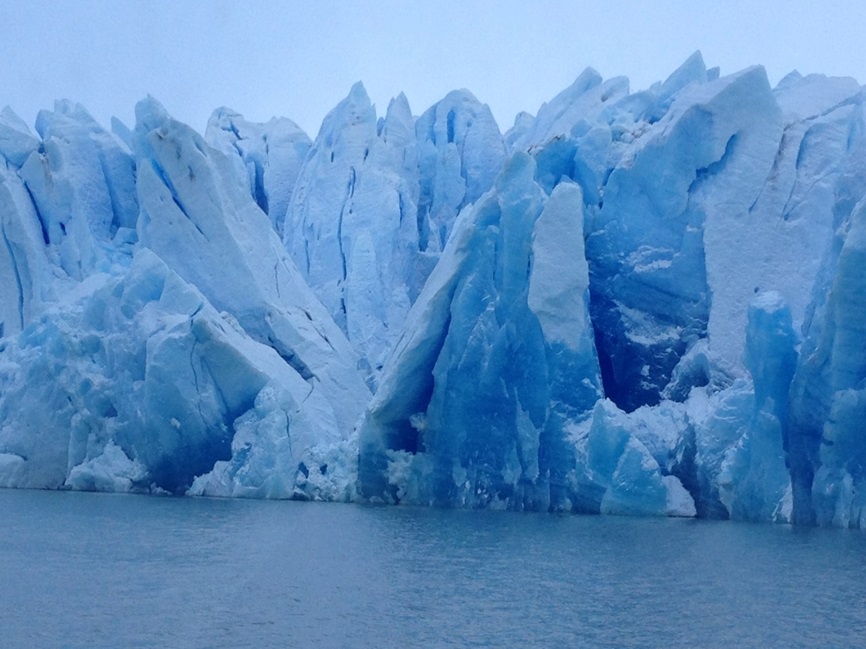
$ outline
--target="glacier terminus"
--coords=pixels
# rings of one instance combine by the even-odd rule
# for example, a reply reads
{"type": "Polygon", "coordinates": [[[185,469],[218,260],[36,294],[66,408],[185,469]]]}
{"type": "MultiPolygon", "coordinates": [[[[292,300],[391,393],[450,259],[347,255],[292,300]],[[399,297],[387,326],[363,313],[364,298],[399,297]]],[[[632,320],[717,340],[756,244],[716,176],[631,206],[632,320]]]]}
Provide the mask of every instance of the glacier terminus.
{"type": "Polygon", "coordinates": [[[534,114],[521,113],[504,133],[487,106],[466,90],[455,90],[416,117],[402,93],[380,115],[359,82],[327,116],[313,139],[286,117],[255,124],[229,108],[216,109],[203,135],[175,119],[151,96],[136,105],[134,125],[101,125],[80,105],[64,100],[39,113],[33,130],[8,107],[0,113],[0,487],[427,505],[468,508],[733,519],[866,529],[866,88],[853,79],[791,73],[772,88],[761,66],[723,75],[696,53],[664,81],[634,93],[623,76],[605,80],[590,68],[534,114]]]}

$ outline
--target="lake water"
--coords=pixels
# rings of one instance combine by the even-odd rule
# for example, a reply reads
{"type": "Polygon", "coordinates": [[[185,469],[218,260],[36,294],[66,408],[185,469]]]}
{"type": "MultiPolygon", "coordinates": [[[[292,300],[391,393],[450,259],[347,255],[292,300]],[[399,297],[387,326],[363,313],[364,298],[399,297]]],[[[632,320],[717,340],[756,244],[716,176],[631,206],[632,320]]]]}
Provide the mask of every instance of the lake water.
{"type": "Polygon", "coordinates": [[[430,509],[0,490],[0,648],[392,647],[866,647],[866,533],[713,522],[456,511],[430,509]]]}

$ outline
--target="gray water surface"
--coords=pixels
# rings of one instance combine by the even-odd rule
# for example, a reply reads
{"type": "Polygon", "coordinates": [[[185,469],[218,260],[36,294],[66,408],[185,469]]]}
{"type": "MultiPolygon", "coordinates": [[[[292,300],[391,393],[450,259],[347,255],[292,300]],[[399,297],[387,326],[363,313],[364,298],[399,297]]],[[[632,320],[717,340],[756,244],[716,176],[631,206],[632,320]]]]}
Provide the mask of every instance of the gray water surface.
{"type": "Polygon", "coordinates": [[[285,502],[247,501],[0,490],[0,647],[135,648],[370,647],[866,647],[866,535],[862,532],[681,520],[569,516],[285,502]]]}

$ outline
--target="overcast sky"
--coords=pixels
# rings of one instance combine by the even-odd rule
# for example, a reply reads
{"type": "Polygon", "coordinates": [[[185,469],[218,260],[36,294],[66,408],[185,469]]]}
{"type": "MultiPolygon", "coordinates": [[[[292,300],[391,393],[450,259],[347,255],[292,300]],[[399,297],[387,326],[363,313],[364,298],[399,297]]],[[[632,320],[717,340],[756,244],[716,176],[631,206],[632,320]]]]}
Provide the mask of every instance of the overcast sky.
{"type": "Polygon", "coordinates": [[[709,66],[720,65],[723,74],[763,63],[773,85],[791,70],[853,77],[866,84],[866,1],[734,0],[485,0],[254,1],[134,0],[0,0],[0,106],[8,104],[31,125],[39,108],[51,108],[56,97],[80,101],[104,125],[113,114],[132,127],[135,101],[152,93],[173,115],[201,131],[213,109],[224,104],[259,122],[276,115],[289,116],[314,137],[325,114],[361,79],[381,115],[391,97],[404,90],[416,115],[454,88],[467,88],[490,107],[504,132],[519,110],[532,112],[568,85],[588,65],[606,77],[627,75],[636,91],[664,78],[698,48],[709,66]]]}

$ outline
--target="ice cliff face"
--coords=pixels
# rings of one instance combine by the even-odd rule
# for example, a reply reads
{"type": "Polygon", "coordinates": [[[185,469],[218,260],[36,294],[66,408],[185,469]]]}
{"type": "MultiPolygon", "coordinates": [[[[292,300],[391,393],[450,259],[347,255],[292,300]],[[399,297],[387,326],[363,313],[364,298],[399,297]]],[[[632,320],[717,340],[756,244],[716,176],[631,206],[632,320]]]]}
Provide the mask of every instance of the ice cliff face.
{"type": "Polygon", "coordinates": [[[465,91],[451,93],[416,121],[403,94],[391,102],[384,118],[379,120],[361,83],[355,85],[348,97],[327,116],[301,170],[286,217],[284,242],[305,278],[360,354],[362,371],[373,385],[404,323],[408,311],[437,260],[459,210],[488,190],[504,159],[505,148],[489,109],[465,91]]]}
{"type": "Polygon", "coordinates": [[[274,118],[265,124],[250,123],[237,113],[227,108],[220,108],[214,112],[207,124],[205,138],[210,145],[233,157],[237,168],[236,173],[242,177],[246,172],[249,182],[249,190],[260,209],[268,215],[275,231],[282,236],[284,228],[284,220],[295,182],[311,145],[309,137],[291,120],[284,118],[274,118]]]}
{"type": "Polygon", "coordinates": [[[214,112],[204,138],[173,120],[152,98],[139,103],[133,131],[116,122],[108,134],[79,106],[63,101],[38,116],[35,135],[9,108],[0,113],[0,483],[6,486],[179,492],[224,496],[331,499],[602,513],[691,516],[866,527],[864,315],[866,311],[866,137],[863,88],[853,80],[791,74],[772,89],[759,66],[723,77],[696,53],[665,81],[632,94],[624,77],[605,81],[591,69],[532,116],[523,112],[504,136],[486,107],[466,91],[455,91],[416,118],[401,94],[380,118],[360,84],[328,115],[313,142],[286,118],[255,125],[226,108],[214,112]]]}
{"type": "MultiPolygon", "coordinates": [[[[119,128],[127,143],[103,131],[82,108],[65,103],[39,117],[40,142],[6,112],[5,125],[13,132],[3,140],[4,328],[8,326],[0,376],[0,483],[7,486],[184,492],[197,476],[198,494],[289,496],[296,492],[317,496],[331,475],[314,485],[298,478],[298,466],[323,443],[326,451],[346,440],[369,398],[352,348],[301,278],[231,158],[208,146],[198,134],[171,119],[153,99],[139,103],[135,132],[119,128]],[[251,431],[241,424],[256,417],[268,418],[280,431],[283,464],[263,474],[257,464],[260,445],[268,443],[266,426],[251,431]],[[234,488],[237,473],[245,476],[243,490],[234,488]],[[238,446],[237,431],[246,432],[238,446]]],[[[332,461],[319,475],[352,471],[332,461]]],[[[331,488],[327,497],[345,497],[340,490],[331,488]]]]}
{"type": "Polygon", "coordinates": [[[364,497],[435,504],[569,510],[567,482],[575,454],[568,441],[568,423],[583,416],[601,396],[599,370],[587,308],[588,270],[583,258],[582,199],[579,187],[563,182],[548,198],[534,180],[535,164],[529,156],[519,153],[505,165],[492,191],[458,219],[446,250],[418,299],[361,431],[361,487],[364,497]]]}
{"type": "Polygon", "coordinates": [[[263,214],[240,183],[228,158],[208,148],[200,136],[186,126],[171,120],[154,100],[144,100],[137,105],[135,143],[140,210],[137,228],[141,244],[158,254],[187,281],[199,288],[217,309],[230,313],[250,337],[274,349],[314,390],[326,393],[342,431],[350,430],[369,396],[355,369],[357,362],[350,346],[307,287],[263,214]]]}

